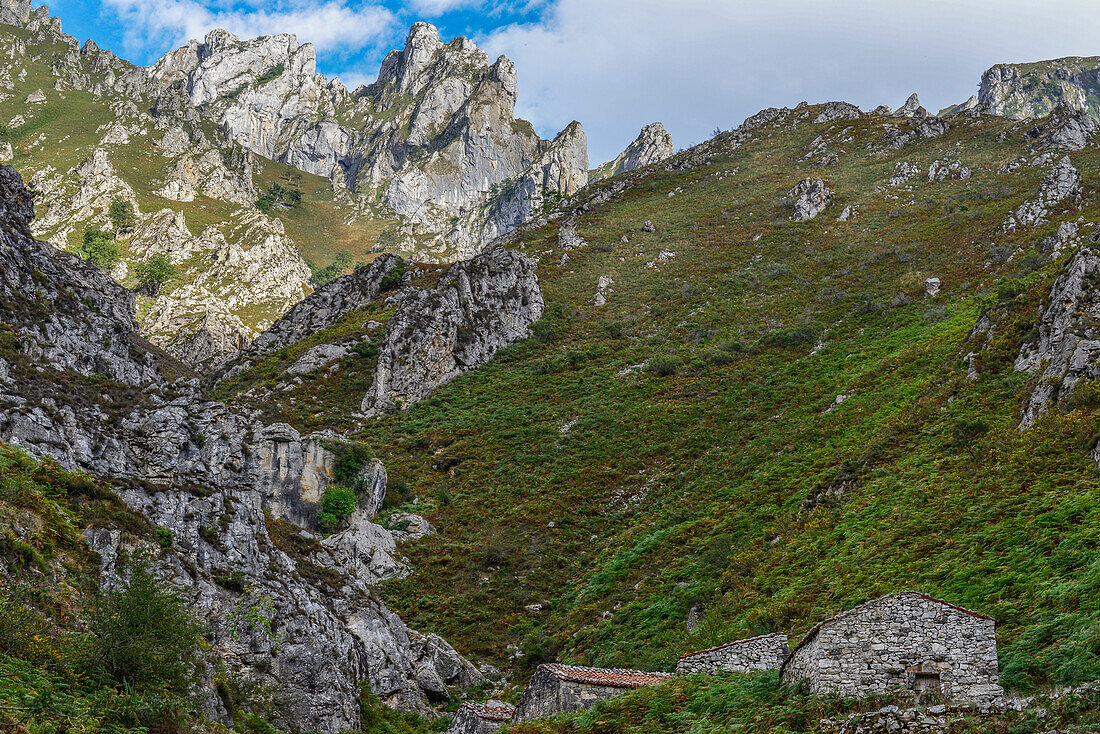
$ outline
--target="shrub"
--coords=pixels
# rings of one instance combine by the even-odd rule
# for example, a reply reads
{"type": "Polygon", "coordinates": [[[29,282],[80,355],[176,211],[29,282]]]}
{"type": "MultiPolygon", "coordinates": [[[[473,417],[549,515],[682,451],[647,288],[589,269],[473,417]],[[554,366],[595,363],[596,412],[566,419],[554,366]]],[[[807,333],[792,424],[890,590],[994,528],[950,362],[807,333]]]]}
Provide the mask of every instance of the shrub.
{"type": "Polygon", "coordinates": [[[173,534],[170,529],[163,527],[157,527],[155,531],[155,536],[161,548],[167,549],[172,546],[173,540],[173,534]]]}
{"type": "Polygon", "coordinates": [[[331,282],[345,273],[352,263],[352,256],[349,251],[343,250],[336,254],[333,262],[327,266],[321,267],[310,264],[312,274],[311,278],[315,286],[322,286],[331,282]]]}
{"type": "Polygon", "coordinates": [[[113,235],[97,227],[88,227],[84,232],[82,244],[77,248],[77,254],[85,260],[95,265],[105,272],[110,271],[119,260],[120,256],[119,246],[113,235]]]}
{"type": "Polygon", "coordinates": [[[137,692],[158,692],[181,696],[187,694],[191,674],[197,658],[197,645],[204,628],[190,613],[188,603],[163,585],[146,567],[139,565],[132,569],[128,580],[122,588],[105,594],[91,610],[89,628],[93,635],[92,650],[92,668],[101,676],[137,692]]]}
{"type": "Polygon", "coordinates": [[[407,268],[406,262],[400,259],[393,269],[382,278],[379,284],[379,288],[381,292],[388,292],[400,287],[402,280],[407,268]]]}
{"type": "Polygon", "coordinates": [[[652,357],[646,364],[645,370],[650,373],[661,377],[673,375],[679,371],[684,365],[683,359],[676,355],[665,354],[652,357]]]}
{"type": "Polygon", "coordinates": [[[136,224],[136,217],[133,205],[129,200],[123,199],[113,199],[109,208],[109,216],[112,222],[116,236],[123,236],[132,232],[136,224]]]}
{"type": "Polygon", "coordinates": [[[374,458],[374,453],[368,445],[361,443],[342,443],[332,449],[336,456],[334,464],[334,476],[337,481],[346,486],[355,486],[359,481],[359,473],[363,467],[374,458]]]}
{"type": "Polygon", "coordinates": [[[279,63],[266,71],[257,78],[256,83],[257,86],[261,86],[280,77],[286,70],[285,64],[279,63]]]}
{"type": "Polygon", "coordinates": [[[135,266],[135,273],[138,279],[138,283],[135,290],[154,298],[166,283],[172,280],[176,275],[176,269],[167,256],[159,254],[149,256],[135,266]]]}
{"type": "Polygon", "coordinates": [[[816,330],[809,323],[793,327],[775,329],[765,334],[760,340],[760,347],[792,347],[814,342],[816,338],[816,330]]]}
{"type": "Polygon", "coordinates": [[[333,486],[326,491],[321,500],[322,511],[318,516],[317,523],[323,530],[330,530],[336,527],[355,511],[357,504],[357,498],[355,492],[347,487],[333,486]]]}

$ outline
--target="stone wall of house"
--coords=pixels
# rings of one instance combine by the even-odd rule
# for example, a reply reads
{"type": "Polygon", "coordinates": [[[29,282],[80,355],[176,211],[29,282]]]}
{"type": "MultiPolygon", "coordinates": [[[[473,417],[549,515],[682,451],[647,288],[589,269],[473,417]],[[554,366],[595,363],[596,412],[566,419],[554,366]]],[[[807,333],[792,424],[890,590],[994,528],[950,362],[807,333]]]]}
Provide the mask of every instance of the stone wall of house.
{"type": "Polygon", "coordinates": [[[787,635],[781,633],[771,634],[737,641],[681,657],[674,672],[678,675],[689,675],[699,673],[715,673],[720,672],[743,673],[764,670],[780,670],[790,653],[787,635]]]}
{"type": "Polygon", "coordinates": [[[794,652],[783,668],[782,679],[790,685],[804,680],[810,693],[819,694],[834,692],[844,696],[861,697],[894,689],[933,690],[938,687],[943,697],[952,703],[986,705],[1001,698],[1004,692],[999,685],[994,619],[973,614],[915,592],[903,592],[868,602],[822,623],[805,643],[794,652]]]}
{"type": "Polygon", "coordinates": [[[585,708],[601,700],[621,695],[633,689],[627,687],[598,685],[562,680],[548,671],[540,669],[535,673],[516,708],[513,719],[516,723],[548,717],[561,713],[585,708]]]}
{"type": "Polygon", "coordinates": [[[493,734],[507,721],[495,720],[482,717],[478,712],[476,707],[468,704],[463,704],[458,710],[444,734],[493,734]]]}

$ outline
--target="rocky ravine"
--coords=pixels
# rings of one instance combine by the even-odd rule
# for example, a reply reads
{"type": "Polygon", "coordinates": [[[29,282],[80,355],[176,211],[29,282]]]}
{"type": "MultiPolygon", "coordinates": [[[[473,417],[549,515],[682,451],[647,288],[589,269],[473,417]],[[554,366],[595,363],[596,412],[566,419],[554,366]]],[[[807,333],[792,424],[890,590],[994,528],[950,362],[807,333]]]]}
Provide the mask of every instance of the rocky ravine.
{"type": "MultiPolygon", "coordinates": [[[[368,500],[346,529],[321,541],[310,532],[320,498],[332,477],[338,436],[302,435],[286,424],[267,425],[204,397],[195,381],[166,382],[157,372],[158,357],[137,335],[132,296],[93,268],[30,237],[33,202],[13,168],[0,167],[0,260],[3,264],[3,322],[8,325],[0,371],[0,438],[37,456],[52,456],[69,468],[79,468],[121,484],[121,498],[155,525],[171,531],[171,547],[160,554],[156,543],[112,527],[90,530],[85,539],[101,554],[106,584],[117,574],[120,551],[150,550],[214,630],[210,664],[217,660],[238,677],[283,692],[291,708],[285,726],[333,731],[358,726],[358,683],[365,680],[387,704],[426,711],[429,703],[450,697],[448,687],[480,684],[482,674],[440,638],[414,632],[372,595],[372,584],[407,573],[396,545],[405,536],[370,522],[384,490],[384,469],[378,464],[362,469],[368,500]],[[269,627],[242,630],[231,622],[235,610],[251,603],[267,609],[269,627]]],[[[504,273],[470,267],[453,276],[470,293],[482,293],[510,280],[504,273]]],[[[212,719],[229,720],[227,708],[208,684],[202,712],[212,719]]],[[[474,323],[471,338],[489,356],[488,339],[474,323]]],[[[411,525],[424,533],[427,524],[410,516],[411,525]]]]}

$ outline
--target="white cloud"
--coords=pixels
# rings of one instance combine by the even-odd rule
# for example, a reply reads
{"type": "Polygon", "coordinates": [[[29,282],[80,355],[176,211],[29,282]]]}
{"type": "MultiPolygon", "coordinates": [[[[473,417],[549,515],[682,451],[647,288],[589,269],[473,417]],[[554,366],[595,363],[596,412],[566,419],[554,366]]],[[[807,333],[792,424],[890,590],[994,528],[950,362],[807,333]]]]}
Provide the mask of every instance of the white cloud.
{"type": "Polygon", "coordinates": [[[480,6],[484,0],[410,0],[409,5],[412,11],[428,17],[437,17],[445,13],[460,9],[465,9],[480,6]]]}
{"type": "Polygon", "coordinates": [[[729,129],[762,107],[841,99],[869,108],[883,103],[898,106],[915,90],[929,110],[964,100],[972,94],[983,70],[996,63],[1096,53],[1095,29],[1100,21],[1100,2],[1080,0],[833,0],[552,0],[537,23],[502,28],[481,41],[492,54],[505,53],[517,64],[520,80],[519,111],[545,133],[559,130],[575,117],[585,123],[595,163],[616,155],[648,121],[662,120],[682,146],[706,139],[717,125],[729,129]]]}
{"type": "Polygon", "coordinates": [[[295,33],[300,41],[313,43],[320,52],[353,51],[376,45],[389,38],[396,25],[396,17],[384,7],[373,5],[352,8],[343,0],[326,0],[319,2],[299,1],[281,4],[285,9],[274,11],[267,9],[272,3],[248,0],[246,9],[236,9],[239,4],[226,1],[205,3],[194,0],[103,0],[102,11],[116,14],[125,28],[124,43],[127,52],[144,56],[151,51],[160,53],[168,46],[175,47],[195,38],[202,38],[210,30],[222,28],[246,38],[283,33],[295,33]]]}

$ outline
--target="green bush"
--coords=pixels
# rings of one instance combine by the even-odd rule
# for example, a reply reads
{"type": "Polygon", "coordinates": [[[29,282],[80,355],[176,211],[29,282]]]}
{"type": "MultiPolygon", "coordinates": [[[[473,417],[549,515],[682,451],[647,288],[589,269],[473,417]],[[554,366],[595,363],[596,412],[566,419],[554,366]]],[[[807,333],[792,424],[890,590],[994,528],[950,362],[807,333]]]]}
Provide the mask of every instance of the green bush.
{"type": "Polygon", "coordinates": [[[353,486],[360,481],[358,476],[363,466],[375,458],[374,453],[369,446],[363,443],[349,443],[338,444],[332,449],[336,456],[334,464],[334,475],[337,481],[346,486],[353,486]]]}
{"type": "Polygon", "coordinates": [[[120,259],[120,252],[118,244],[113,235],[97,227],[88,227],[84,232],[82,244],[77,248],[77,254],[85,260],[95,265],[105,272],[109,272],[120,259]]]}
{"type": "Polygon", "coordinates": [[[138,565],[132,569],[128,580],[122,588],[104,594],[90,612],[89,628],[93,636],[91,660],[93,671],[103,678],[137,692],[155,692],[167,696],[186,697],[197,658],[197,646],[204,627],[191,615],[187,602],[170,590],[145,567],[138,565]]]}
{"type": "Polygon", "coordinates": [[[399,260],[395,267],[381,279],[379,286],[381,292],[388,292],[397,288],[401,285],[403,277],[407,269],[407,263],[403,260],[399,260]]]}
{"type": "Polygon", "coordinates": [[[124,236],[132,232],[136,224],[136,215],[133,205],[129,200],[123,199],[113,199],[109,208],[109,216],[112,222],[116,236],[124,236]]]}
{"type": "Polygon", "coordinates": [[[154,532],[157,540],[160,547],[166,549],[172,546],[173,540],[173,534],[170,529],[163,527],[157,527],[154,532]]]}
{"type": "Polygon", "coordinates": [[[333,262],[327,266],[321,267],[310,264],[313,284],[318,287],[328,284],[345,273],[352,264],[352,256],[349,251],[345,250],[338,252],[333,262]]]}
{"type": "Polygon", "coordinates": [[[321,500],[322,511],[318,516],[317,523],[323,530],[331,530],[336,527],[355,511],[358,502],[356,494],[352,489],[341,486],[333,486],[326,491],[321,500]]]}
{"type": "Polygon", "coordinates": [[[676,355],[665,354],[652,357],[646,364],[645,370],[650,373],[659,376],[669,376],[675,374],[684,366],[684,362],[682,358],[676,355]]]}
{"type": "Polygon", "coordinates": [[[176,269],[167,256],[159,254],[149,256],[135,266],[135,273],[138,279],[138,283],[135,290],[154,298],[165,285],[176,276],[176,269]]]}

